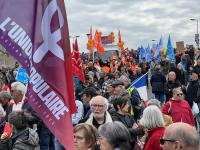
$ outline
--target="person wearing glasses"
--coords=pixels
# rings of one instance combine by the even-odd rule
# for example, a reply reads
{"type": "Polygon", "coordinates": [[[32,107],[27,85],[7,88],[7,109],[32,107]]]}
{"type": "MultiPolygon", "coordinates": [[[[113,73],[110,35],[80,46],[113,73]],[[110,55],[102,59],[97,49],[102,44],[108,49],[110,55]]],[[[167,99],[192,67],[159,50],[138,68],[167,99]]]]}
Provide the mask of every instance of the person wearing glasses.
{"type": "Polygon", "coordinates": [[[111,116],[107,110],[108,110],[109,104],[107,99],[102,96],[96,96],[92,98],[90,102],[90,107],[92,112],[89,117],[85,123],[95,126],[98,129],[100,125],[101,125],[108,122],[112,122],[112,120],[111,116]]]}
{"type": "Polygon", "coordinates": [[[187,123],[193,126],[195,125],[194,117],[190,106],[186,100],[184,100],[183,93],[181,89],[181,87],[177,87],[172,90],[173,97],[166,103],[163,105],[162,110],[163,114],[164,114],[168,115],[172,117],[172,121],[175,123],[176,122],[182,122],[187,123]]]}
{"type": "Polygon", "coordinates": [[[93,126],[85,123],[81,123],[77,125],[74,128],[74,140],[75,150],[94,150],[96,149],[96,145],[97,129],[93,126]]]}
{"type": "Polygon", "coordinates": [[[160,142],[161,147],[162,145],[163,150],[199,150],[200,148],[200,138],[195,128],[188,124],[184,123],[174,123],[167,127],[164,133],[163,137],[161,137],[160,142]]]}

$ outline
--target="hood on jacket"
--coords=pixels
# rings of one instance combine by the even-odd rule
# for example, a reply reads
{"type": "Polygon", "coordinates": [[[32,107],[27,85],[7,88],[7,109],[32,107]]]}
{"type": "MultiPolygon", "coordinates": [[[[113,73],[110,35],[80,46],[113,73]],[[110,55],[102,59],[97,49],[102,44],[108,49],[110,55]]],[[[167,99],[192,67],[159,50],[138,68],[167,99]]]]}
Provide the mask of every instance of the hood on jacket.
{"type": "Polygon", "coordinates": [[[28,145],[26,146],[30,147],[34,148],[34,150],[39,150],[39,138],[37,133],[36,130],[28,128],[26,129],[23,131],[22,131],[16,135],[14,145],[28,145]]]}
{"type": "Polygon", "coordinates": [[[29,128],[28,130],[29,132],[27,141],[25,141],[26,143],[34,146],[38,146],[39,144],[39,137],[36,131],[37,130],[31,129],[29,128]]]}

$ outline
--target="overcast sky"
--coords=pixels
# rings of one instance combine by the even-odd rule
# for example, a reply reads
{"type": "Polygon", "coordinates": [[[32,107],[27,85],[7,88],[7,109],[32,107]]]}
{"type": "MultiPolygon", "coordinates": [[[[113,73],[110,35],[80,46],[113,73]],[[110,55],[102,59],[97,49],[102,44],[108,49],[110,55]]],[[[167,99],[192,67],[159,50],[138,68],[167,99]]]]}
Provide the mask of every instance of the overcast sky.
{"type": "Polygon", "coordinates": [[[200,0],[65,0],[70,35],[73,36],[77,35],[81,37],[78,39],[80,51],[86,51],[87,36],[86,35],[89,31],[90,26],[92,26],[94,35],[96,29],[102,32],[103,35],[108,35],[112,30],[115,34],[116,41],[119,28],[120,29],[123,41],[125,42],[125,47],[128,47],[130,49],[135,49],[142,45],[147,48],[148,43],[152,46],[152,40],[159,42],[160,37],[162,34],[165,45],[166,45],[168,36],[170,33],[172,41],[174,47],[176,47],[175,41],[184,41],[188,44],[194,44],[194,35],[197,31],[197,21],[190,21],[191,18],[195,18],[200,20],[200,0]]]}

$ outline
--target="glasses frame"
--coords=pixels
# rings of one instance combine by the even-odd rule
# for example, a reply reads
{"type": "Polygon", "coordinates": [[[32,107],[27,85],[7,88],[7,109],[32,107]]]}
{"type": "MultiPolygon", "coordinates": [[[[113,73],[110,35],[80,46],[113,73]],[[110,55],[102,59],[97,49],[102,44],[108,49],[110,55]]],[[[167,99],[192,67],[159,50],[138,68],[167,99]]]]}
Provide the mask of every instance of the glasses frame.
{"type": "Polygon", "coordinates": [[[164,139],[162,136],[160,139],[160,144],[163,145],[166,143],[164,142],[170,142],[175,143],[176,141],[177,140],[169,139],[164,139]]]}
{"type": "Polygon", "coordinates": [[[104,105],[92,104],[91,103],[91,107],[94,108],[100,108],[100,109],[105,107],[105,103],[104,105]]]}
{"type": "Polygon", "coordinates": [[[183,96],[183,93],[177,93],[179,94],[175,94],[178,96],[183,96]]]}

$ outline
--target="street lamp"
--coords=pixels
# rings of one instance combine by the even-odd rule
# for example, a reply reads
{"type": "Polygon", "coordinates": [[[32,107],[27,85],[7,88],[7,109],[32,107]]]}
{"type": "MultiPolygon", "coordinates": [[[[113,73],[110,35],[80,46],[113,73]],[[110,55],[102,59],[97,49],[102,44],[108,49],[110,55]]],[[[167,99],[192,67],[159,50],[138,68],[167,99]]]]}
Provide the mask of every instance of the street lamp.
{"type": "Polygon", "coordinates": [[[73,43],[74,43],[74,39],[77,38],[81,37],[77,35],[75,36],[68,36],[73,39],[73,43]]]}
{"type": "Polygon", "coordinates": [[[199,48],[199,37],[198,26],[198,19],[195,19],[193,18],[189,20],[194,21],[196,21],[197,23],[197,33],[195,35],[195,41],[197,45],[198,50],[199,48]]]}
{"type": "Polygon", "coordinates": [[[153,47],[154,46],[156,45],[156,41],[158,41],[154,39],[150,40],[152,41],[152,49],[153,47]]]}
{"type": "Polygon", "coordinates": [[[88,38],[89,40],[90,33],[87,33],[86,35],[88,38]]]}

